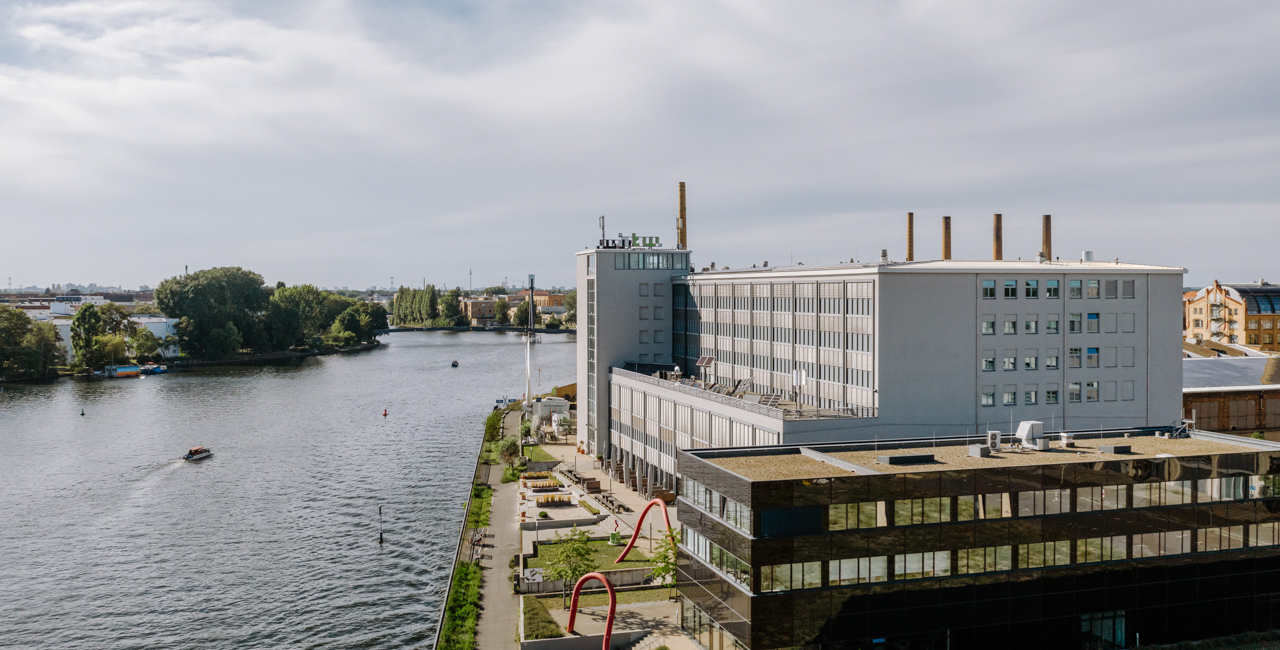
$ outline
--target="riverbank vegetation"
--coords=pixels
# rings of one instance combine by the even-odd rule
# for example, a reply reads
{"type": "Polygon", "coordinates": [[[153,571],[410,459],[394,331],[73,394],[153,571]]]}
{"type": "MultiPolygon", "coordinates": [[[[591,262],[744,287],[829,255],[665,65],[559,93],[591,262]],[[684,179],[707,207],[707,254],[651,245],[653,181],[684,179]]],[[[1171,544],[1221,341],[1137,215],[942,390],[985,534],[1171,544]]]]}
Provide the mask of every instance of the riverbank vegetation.
{"type": "Polygon", "coordinates": [[[50,323],[34,321],[21,310],[0,305],[0,379],[10,380],[45,377],[56,374],[56,368],[65,362],[66,351],[56,327],[50,323]]]}
{"type": "Polygon", "coordinates": [[[490,526],[490,514],[492,502],[493,489],[484,483],[475,483],[472,490],[471,503],[467,513],[465,528],[483,528],[490,526]]]}
{"type": "Polygon", "coordinates": [[[224,359],[243,351],[257,353],[288,350],[292,348],[345,347],[374,339],[378,330],[388,329],[387,313],[380,303],[363,302],[309,285],[286,286],[281,282],[274,287],[267,286],[260,274],[238,267],[222,267],[202,270],[163,280],[155,291],[155,305],[167,316],[177,319],[177,344],[185,355],[201,358],[224,359]]]}
{"type": "Polygon", "coordinates": [[[469,321],[460,307],[464,292],[458,287],[443,293],[433,285],[428,285],[422,289],[400,287],[395,296],[392,304],[391,321],[398,326],[421,327],[448,327],[469,325],[469,321]]]}
{"type": "Polygon", "coordinates": [[[475,648],[481,579],[481,567],[476,563],[465,562],[457,565],[444,610],[444,618],[437,645],[442,650],[471,650],[475,648]]]}

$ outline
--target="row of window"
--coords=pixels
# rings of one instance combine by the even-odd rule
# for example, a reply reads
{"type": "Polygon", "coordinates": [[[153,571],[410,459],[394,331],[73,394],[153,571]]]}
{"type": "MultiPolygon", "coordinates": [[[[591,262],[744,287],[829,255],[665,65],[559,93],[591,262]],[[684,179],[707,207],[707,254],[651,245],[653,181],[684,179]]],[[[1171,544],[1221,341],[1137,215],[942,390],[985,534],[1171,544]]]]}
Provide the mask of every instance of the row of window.
{"type": "Polygon", "coordinates": [[[663,269],[682,270],[689,269],[688,253],[614,253],[614,270],[658,270],[663,269]]]}
{"type": "MultiPolygon", "coordinates": [[[[1076,347],[1068,348],[1067,368],[1134,367],[1136,348],[1130,345],[1122,347],[1076,347]]],[[[1038,348],[1024,351],[1019,364],[1019,356],[1016,350],[1005,350],[998,368],[1004,371],[1034,371],[1041,367],[1038,348]]],[[[982,371],[997,371],[997,358],[994,350],[984,350],[979,366],[982,371]]],[[[1060,368],[1057,349],[1051,349],[1043,356],[1043,368],[1047,370],[1055,370],[1060,368]]]]}
{"type": "MultiPolygon", "coordinates": [[[[1100,297],[1110,299],[1120,298],[1133,299],[1135,292],[1135,280],[1068,280],[1068,298],[1076,299],[1085,298],[1095,299],[1100,297]]],[[[1036,299],[1040,297],[1041,283],[1037,280],[1023,280],[1022,285],[1022,296],[1027,299],[1036,299]]],[[[1019,295],[1019,280],[1003,280],[1002,285],[1004,299],[1017,299],[1019,295]]],[[[1045,280],[1044,285],[1044,298],[1057,300],[1060,296],[1060,280],[1045,280]]],[[[982,280],[982,299],[993,299],[997,298],[997,280],[982,280]]]]}
{"type": "MultiPolygon", "coordinates": [[[[1135,331],[1135,313],[1068,313],[1067,333],[1131,333],[1135,331]]],[[[1023,318],[1021,330],[1017,316],[1005,315],[1000,332],[1006,335],[1026,334],[1033,335],[1041,333],[1040,320],[1038,315],[1029,315],[1023,318]]],[[[980,323],[980,334],[985,335],[995,335],[997,331],[997,320],[995,315],[985,314],[980,323]]],[[[1058,314],[1049,314],[1044,321],[1043,334],[1061,334],[1058,314]]]]}
{"type": "Polygon", "coordinates": [[[1194,552],[1213,552],[1237,550],[1249,547],[1268,547],[1280,545],[1280,523],[1268,523],[1090,538],[914,553],[761,566],[759,570],[760,591],[764,593],[836,586],[934,578],[1050,567],[1186,554],[1194,552]]]}
{"type": "Polygon", "coordinates": [[[751,587],[752,572],[749,564],[709,540],[691,527],[685,526],[682,531],[681,544],[687,552],[721,571],[730,578],[749,591],[751,587]]]}
{"type": "Polygon", "coordinates": [[[683,497],[694,505],[706,512],[711,513],[732,526],[748,534],[751,532],[751,509],[689,478],[684,478],[681,484],[681,492],[683,497]]]}
{"type": "MultiPolygon", "coordinates": [[[[1259,344],[1259,334],[1247,334],[1247,344],[1255,345],[1259,344]]],[[[1270,334],[1261,334],[1261,344],[1271,344],[1273,341],[1273,336],[1270,334]]],[[[1280,342],[1280,337],[1277,337],[1277,342],[1280,342]]]]}
{"type": "Polygon", "coordinates": [[[1060,489],[912,499],[887,500],[828,505],[826,530],[831,531],[1021,517],[1030,517],[1071,513],[1232,501],[1280,496],[1280,475],[1223,477],[1218,478],[1085,487],[1070,489],[1060,489]]]}
{"type": "Polygon", "coordinates": [[[651,295],[655,297],[664,297],[664,283],[654,283],[651,285],[648,283],[639,283],[639,297],[648,297],[651,295]],[[652,285],[652,294],[650,293],[651,289],[652,285]]]}
{"type": "MultiPolygon", "coordinates": [[[[1066,403],[1126,401],[1135,401],[1135,382],[1131,380],[1105,381],[1067,382],[1066,403]]],[[[1020,391],[1018,385],[1006,385],[999,395],[1000,399],[999,404],[1003,406],[1018,406],[1020,394],[1024,406],[1043,404],[1054,405],[1061,403],[1061,396],[1057,383],[1046,384],[1046,388],[1042,394],[1037,384],[1025,384],[1020,391]]],[[[995,386],[982,386],[978,403],[983,407],[994,407],[997,403],[997,391],[995,386]]]]}

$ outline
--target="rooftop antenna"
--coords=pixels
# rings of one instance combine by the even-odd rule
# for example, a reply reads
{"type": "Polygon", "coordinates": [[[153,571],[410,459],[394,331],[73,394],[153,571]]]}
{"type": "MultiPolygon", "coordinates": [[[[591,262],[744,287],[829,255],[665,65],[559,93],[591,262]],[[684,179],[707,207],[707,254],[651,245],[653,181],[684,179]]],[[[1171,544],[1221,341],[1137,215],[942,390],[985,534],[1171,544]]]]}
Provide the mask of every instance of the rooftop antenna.
{"type": "Polygon", "coordinates": [[[601,240],[606,239],[605,228],[605,216],[601,215],[599,219],[599,226],[601,230],[601,240]]]}
{"type": "Polygon", "coordinates": [[[681,250],[687,250],[687,245],[686,239],[687,235],[685,182],[679,182],[679,212],[677,224],[677,248],[681,250]]]}

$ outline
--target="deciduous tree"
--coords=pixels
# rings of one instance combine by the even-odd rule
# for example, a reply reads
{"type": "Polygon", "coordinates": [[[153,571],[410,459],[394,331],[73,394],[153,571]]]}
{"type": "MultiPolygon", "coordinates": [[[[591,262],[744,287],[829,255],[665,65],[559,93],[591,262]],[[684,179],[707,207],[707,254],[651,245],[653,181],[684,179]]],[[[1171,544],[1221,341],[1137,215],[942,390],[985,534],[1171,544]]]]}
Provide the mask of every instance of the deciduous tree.
{"type": "Polygon", "coordinates": [[[596,568],[594,554],[590,546],[587,533],[576,526],[565,535],[557,533],[547,552],[547,567],[546,576],[553,580],[563,580],[562,591],[562,609],[565,605],[565,594],[571,584],[596,568]]]}
{"type": "Polygon", "coordinates": [[[84,367],[93,367],[98,358],[96,354],[95,343],[96,339],[104,333],[102,320],[94,304],[85,304],[78,309],[72,320],[70,329],[74,354],[78,365],[84,367]]]}

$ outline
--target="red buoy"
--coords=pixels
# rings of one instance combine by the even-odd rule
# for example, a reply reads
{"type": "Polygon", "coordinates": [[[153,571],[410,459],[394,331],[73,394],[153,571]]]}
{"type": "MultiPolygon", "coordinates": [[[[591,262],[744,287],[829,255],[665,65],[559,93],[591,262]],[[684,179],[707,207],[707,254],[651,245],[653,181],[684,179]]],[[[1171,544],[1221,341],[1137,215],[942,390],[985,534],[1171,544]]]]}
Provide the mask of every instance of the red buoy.
{"type": "Polygon", "coordinates": [[[384,408],[383,418],[387,417],[388,413],[389,412],[385,409],[384,408]]]}

